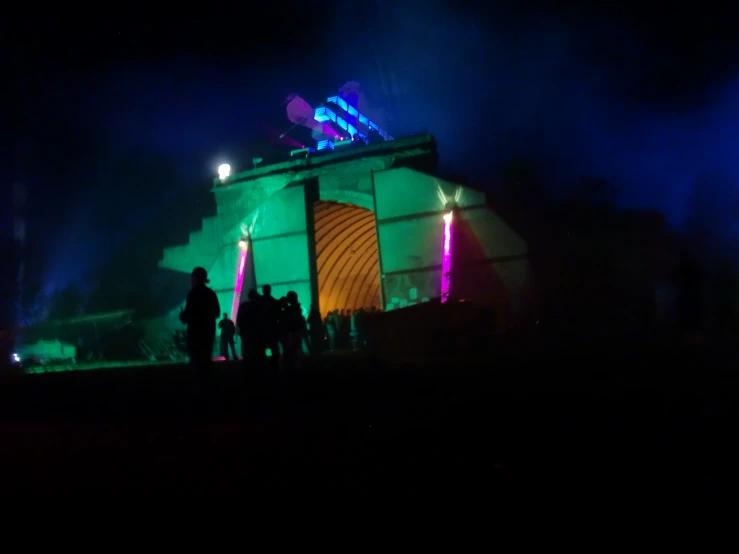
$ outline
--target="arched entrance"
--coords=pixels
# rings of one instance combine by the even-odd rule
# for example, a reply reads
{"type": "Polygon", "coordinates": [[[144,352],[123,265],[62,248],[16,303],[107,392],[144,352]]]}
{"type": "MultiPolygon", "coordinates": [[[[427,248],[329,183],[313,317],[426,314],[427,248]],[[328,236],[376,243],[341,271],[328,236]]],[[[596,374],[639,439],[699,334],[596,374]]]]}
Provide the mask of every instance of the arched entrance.
{"type": "Polygon", "coordinates": [[[320,308],[322,316],[335,309],[355,309],[381,306],[379,262],[375,217],[372,211],[355,205],[329,201],[318,201],[314,206],[317,274],[320,308]]]}

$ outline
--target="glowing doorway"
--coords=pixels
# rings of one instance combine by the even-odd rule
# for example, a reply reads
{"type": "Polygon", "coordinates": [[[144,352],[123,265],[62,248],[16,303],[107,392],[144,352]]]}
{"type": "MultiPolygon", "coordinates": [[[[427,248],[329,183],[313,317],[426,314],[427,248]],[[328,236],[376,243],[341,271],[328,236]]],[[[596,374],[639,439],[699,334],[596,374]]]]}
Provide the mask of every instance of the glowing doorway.
{"type": "Polygon", "coordinates": [[[335,202],[320,201],[315,204],[315,225],[316,257],[320,310],[323,316],[335,309],[354,309],[374,307],[381,308],[381,297],[378,248],[374,212],[354,205],[335,202]]]}

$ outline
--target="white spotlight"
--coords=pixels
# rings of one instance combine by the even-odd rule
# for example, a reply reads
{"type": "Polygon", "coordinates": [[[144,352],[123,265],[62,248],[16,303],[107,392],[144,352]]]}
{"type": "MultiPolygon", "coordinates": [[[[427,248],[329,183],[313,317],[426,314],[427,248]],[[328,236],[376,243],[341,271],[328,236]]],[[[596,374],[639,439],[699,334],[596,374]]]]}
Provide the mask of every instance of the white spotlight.
{"type": "Polygon", "coordinates": [[[218,167],[218,171],[219,177],[222,181],[226,179],[230,176],[231,172],[231,166],[228,164],[222,164],[218,167]]]}

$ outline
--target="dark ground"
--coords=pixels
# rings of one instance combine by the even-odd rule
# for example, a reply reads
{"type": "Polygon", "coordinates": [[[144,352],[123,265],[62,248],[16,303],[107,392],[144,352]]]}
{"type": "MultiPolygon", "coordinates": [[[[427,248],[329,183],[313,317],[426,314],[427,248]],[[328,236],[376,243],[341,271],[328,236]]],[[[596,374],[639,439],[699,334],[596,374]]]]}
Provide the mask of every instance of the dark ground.
{"type": "Polygon", "coordinates": [[[609,354],[597,349],[575,355],[553,350],[536,353],[493,352],[471,359],[436,360],[434,364],[371,364],[359,357],[316,359],[301,372],[244,380],[234,363],[218,365],[219,387],[210,413],[194,413],[188,370],[183,367],[146,368],[17,376],[8,376],[0,385],[0,454],[3,492],[43,493],[96,491],[163,496],[213,494],[242,497],[259,489],[284,496],[307,489],[319,500],[337,494],[355,499],[374,499],[387,509],[421,508],[436,514],[453,513],[479,532],[488,528],[525,529],[525,536],[546,544],[552,531],[569,538],[596,537],[597,551],[625,540],[640,545],[674,543],[692,550],[723,545],[736,501],[735,474],[739,465],[739,402],[736,357],[728,352],[617,350],[609,354]]]}

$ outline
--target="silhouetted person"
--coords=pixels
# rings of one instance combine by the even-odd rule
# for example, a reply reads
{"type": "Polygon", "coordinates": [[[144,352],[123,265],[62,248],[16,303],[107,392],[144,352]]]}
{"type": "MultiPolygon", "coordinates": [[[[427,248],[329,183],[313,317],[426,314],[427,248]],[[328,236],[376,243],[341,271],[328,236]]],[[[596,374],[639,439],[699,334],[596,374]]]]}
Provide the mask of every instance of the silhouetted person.
{"type": "Polygon", "coordinates": [[[348,309],[342,309],[339,314],[338,325],[339,348],[343,350],[351,348],[351,315],[348,309]]]}
{"type": "Polygon", "coordinates": [[[263,309],[262,298],[255,289],[251,289],[248,294],[248,301],[241,303],[237,315],[237,324],[241,339],[243,360],[245,368],[249,370],[260,370],[264,368],[266,357],[266,342],[262,313],[263,309]]]}
{"type": "Polygon", "coordinates": [[[319,312],[315,305],[312,305],[308,316],[308,322],[310,333],[311,350],[313,354],[319,354],[323,353],[325,332],[323,321],[319,312]]]}
{"type": "Polygon", "coordinates": [[[193,271],[191,277],[191,289],[187,296],[186,306],[180,315],[181,321],[187,325],[187,349],[197,382],[202,386],[210,386],[212,379],[212,355],[216,330],[216,320],[221,311],[217,295],[206,285],[209,281],[206,270],[201,267],[196,267],[193,271]]]}
{"type": "Polygon", "coordinates": [[[358,336],[358,325],[357,321],[358,317],[358,310],[354,309],[348,311],[349,325],[349,344],[352,350],[356,350],[358,346],[359,341],[358,336]]]}
{"type": "Polygon", "coordinates": [[[374,307],[370,307],[365,313],[362,319],[361,332],[363,336],[363,343],[364,347],[371,350],[375,347],[375,329],[377,324],[376,319],[376,315],[379,311],[374,307]]]}
{"type": "Polygon", "coordinates": [[[336,322],[335,311],[332,311],[328,313],[325,321],[326,333],[328,340],[328,345],[329,351],[335,351],[336,349],[337,326],[336,322]]]}
{"type": "Polygon", "coordinates": [[[299,367],[302,351],[302,344],[306,334],[306,326],[305,319],[302,314],[302,311],[296,291],[289,291],[283,301],[283,308],[280,321],[283,347],[284,347],[284,362],[286,369],[291,369],[299,367]]]}
{"type": "Polygon", "coordinates": [[[270,349],[271,353],[269,364],[275,370],[279,368],[280,356],[280,349],[279,345],[280,339],[280,321],[281,309],[280,302],[272,296],[270,285],[263,285],[261,301],[262,309],[262,321],[265,337],[266,347],[270,349]]]}
{"type": "Polygon", "coordinates": [[[228,318],[228,314],[224,312],[222,320],[218,323],[218,327],[220,330],[220,348],[221,354],[227,361],[229,358],[229,346],[234,359],[238,359],[236,352],[234,338],[236,330],[234,322],[228,318]]]}
{"type": "Polygon", "coordinates": [[[361,308],[355,312],[355,318],[356,340],[357,348],[361,350],[366,347],[366,327],[367,311],[365,308],[361,308]]]}

